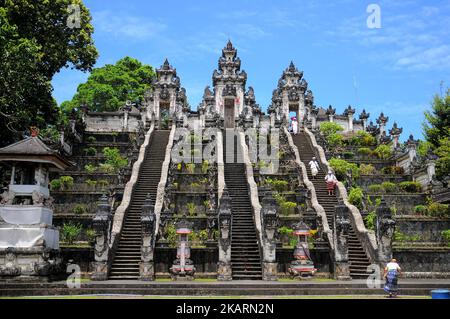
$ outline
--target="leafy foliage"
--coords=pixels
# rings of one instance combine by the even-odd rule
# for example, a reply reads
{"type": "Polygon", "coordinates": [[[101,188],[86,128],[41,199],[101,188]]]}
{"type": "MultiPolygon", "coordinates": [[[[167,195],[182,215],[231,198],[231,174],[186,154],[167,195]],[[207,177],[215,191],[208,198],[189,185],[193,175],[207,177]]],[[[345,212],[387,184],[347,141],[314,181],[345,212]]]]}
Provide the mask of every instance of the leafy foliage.
{"type": "Polygon", "coordinates": [[[392,150],[390,146],[382,144],[383,145],[379,145],[373,152],[374,155],[380,159],[387,159],[392,156],[392,150]]]}
{"type": "Polygon", "coordinates": [[[106,159],[105,164],[111,165],[114,169],[116,171],[127,166],[128,164],[128,159],[122,157],[118,148],[112,148],[106,147],[103,149],[103,153],[106,159]]]}
{"type": "Polygon", "coordinates": [[[357,164],[353,163],[350,163],[342,159],[334,158],[333,158],[329,160],[329,163],[331,167],[332,167],[336,174],[338,179],[345,179],[346,176],[348,171],[351,170],[353,178],[358,178],[360,174],[360,170],[357,164]]]}
{"type": "Polygon", "coordinates": [[[425,116],[426,120],[423,124],[425,138],[431,148],[439,158],[436,164],[436,176],[439,180],[450,175],[450,89],[448,89],[444,97],[437,95],[433,99],[431,111],[425,111],[425,116]]]}
{"type": "Polygon", "coordinates": [[[409,181],[404,181],[406,182],[402,182],[398,185],[400,189],[401,190],[405,192],[412,193],[418,193],[422,191],[422,186],[419,182],[409,181]]]}
{"type": "Polygon", "coordinates": [[[90,71],[95,62],[98,55],[92,39],[93,28],[90,22],[91,18],[88,10],[80,0],[1,0],[0,6],[0,80],[0,127],[7,129],[0,130],[0,140],[2,144],[8,144],[19,138],[32,125],[44,128],[49,124],[54,124],[62,117],[51,94],[52,88],[51,83],[52,77],[64,67],[70,66],[83,71],[90,71]],[[66,26],[70,13],[67,7],[72,4],[79,5],[80,11],[80,28],[70,28],[66,26]]]}
{"type": "Polygon", "coordinates": [[[152,81],[155,75],[153,68],[149,65],[145,65],[133,58],[129,57],[124,57],[114,65],[108,64],[102,67],[94,69],[85,83],[79,85],[76,93],[72,100],[64,102],[61,106],[63,109],[68,111],[82,104],[88,104],[91,111],[116,111],[125,104],[127,100],[138,102],[143,100],[144,92],[149,89],[152,81]]]}
{"type": "Polygon", "coordinates": [[[376,170],[374,166],[370,164],[361,164],[360,167],[360,174],[363,175],[371,175],[375,174],[376,170]]]}
{"type": "Polygon", "coordinates": [[[363,197],[364,197],[363,190],[359,187],[352,187],[349,193],[348,201],[359,209],[362,209],[363,197]]]}
{"type": "Polygon", "coordinates": [[[341,131],[343,131],[343,127],[340,125],[336,123],[332,122],[322,122],[320,126],[320,132],[327,138],[331,135],[341,131]]]}
{"type": "Polygon", "coordinates": [[[377,212],[373,211],[369,213],[364,219],[366,227],[369,230],[375,230],[376,217],[376,213],[377,212]]]}
{"type": "Polygon", "coordinates": [[[72,222],[68,222],[70,223],[64,223],[61,230],[61,240],[69,244],[73,244],[73,242],[77,239],[80,234],[82,230],[82,225],[78,223],[76,224],[72,222]]]}
{"type": "Polygon", "coordinates": [[[448,230],[441,231],[442,240],[449,246],[450,246],[450,229],[446,229],[448,230]]]}

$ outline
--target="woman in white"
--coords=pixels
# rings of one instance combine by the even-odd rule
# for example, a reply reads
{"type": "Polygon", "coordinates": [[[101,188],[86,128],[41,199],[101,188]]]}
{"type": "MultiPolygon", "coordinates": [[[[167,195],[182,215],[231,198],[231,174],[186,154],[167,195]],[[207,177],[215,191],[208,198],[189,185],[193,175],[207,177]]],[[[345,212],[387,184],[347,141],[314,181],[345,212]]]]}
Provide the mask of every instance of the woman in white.
{"type": "Polygon", "coordinates": [[[316,179],[315,178],[318,173],[318,172],[320,169],[319,163],[317,162],[316,157],[312,157],[312,159],[309,163],[310,168],[312,176],[312,179],[316,179]]]}
{"type": "Polygon", "coordinates": [[[293,117],[292,120],[291,124],[292,128],[293,134],[296,135],[298,131],[298,123],[296,117],[293,117]]]}
{"type": "Polygon", "coordinates": [[[336,183],[337,183],[337,179],[336,177],[330,169],[325,177],[325,179],[327,186],[328,194],[329,196],[334,195],[334,191],[336,183]]]}
{"type": "Polygon", "coordinates": [[[388,294],[389,292],[389,297],[393,297],[397,296],[398,290],[398,277],[401,273],[401,269],[399,265],[396,260],[397,259],[392,259],[386,266],[384,270],[384,278],[386,279],[386,283],[384,289],[388,294]]]}

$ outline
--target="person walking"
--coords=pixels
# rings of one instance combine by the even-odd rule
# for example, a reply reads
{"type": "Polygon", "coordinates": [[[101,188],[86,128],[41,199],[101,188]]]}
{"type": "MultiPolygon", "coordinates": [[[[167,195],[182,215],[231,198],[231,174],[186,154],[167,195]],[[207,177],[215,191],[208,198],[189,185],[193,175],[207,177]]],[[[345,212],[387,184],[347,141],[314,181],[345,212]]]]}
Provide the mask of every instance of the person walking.
{"type": "Polygon", "coordinates": [[[386,281],[384,289],[389,295],[388,296],[389,298],[394,297],[396,297],[398,293],[398,278],[401,272],[401,269],[396,259],[391,259],[391,260],[386,266],[384,270],[384,277],[386,281]]]}
{"type": "Polygon", "coordinates": [[[309,163],[310,168],[312,177],[312,179],[315,179],[317,174],[320,169],[320,166],[316,159],[316,157],[312,157],[312,159],[309,163]]]}
{"type": "Polygon", "coordinates": [[[325,177],[325,180],[327,185],[328,195],[330,196],[334,195],[334,190],[337,183],[337,179],[336,177],[330,169],[325,177]]]}
{"type": "Polygon", "coordinates": [[[298,132],[298,122],[296,118],[297,117],[292,117],[291,120],[292,131],[295,136],[298,132]]]}

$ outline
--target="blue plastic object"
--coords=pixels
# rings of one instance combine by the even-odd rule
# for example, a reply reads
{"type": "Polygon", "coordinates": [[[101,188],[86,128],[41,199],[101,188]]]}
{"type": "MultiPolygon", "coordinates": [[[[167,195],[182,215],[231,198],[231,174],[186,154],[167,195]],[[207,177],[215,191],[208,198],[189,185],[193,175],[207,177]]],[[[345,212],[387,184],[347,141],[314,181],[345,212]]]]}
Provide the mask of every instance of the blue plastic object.
{"type": "Polygon", "coordinates": [[[440,290],[432,290],[431,293],[432,299],[450,299],[450,290],[442,289],[438,289],[440,290]]]}

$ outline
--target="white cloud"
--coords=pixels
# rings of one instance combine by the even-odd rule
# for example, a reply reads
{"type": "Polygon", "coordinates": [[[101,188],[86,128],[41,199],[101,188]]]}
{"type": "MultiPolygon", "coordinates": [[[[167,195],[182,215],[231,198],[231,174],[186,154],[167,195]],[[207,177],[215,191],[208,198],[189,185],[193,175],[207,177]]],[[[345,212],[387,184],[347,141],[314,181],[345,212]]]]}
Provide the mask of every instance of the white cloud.
{"type": "Polygon", "coordinates": [[[149,18],[144,20],[140,17],[127,15],[117,15],[109,11],[93,12],[93,21],[95,25],[101,31],[117,37],[122,37],[126,40],[142,40],[154,37],[167,29],[167,24],[157,21],[153,21],[149,18]]]}

